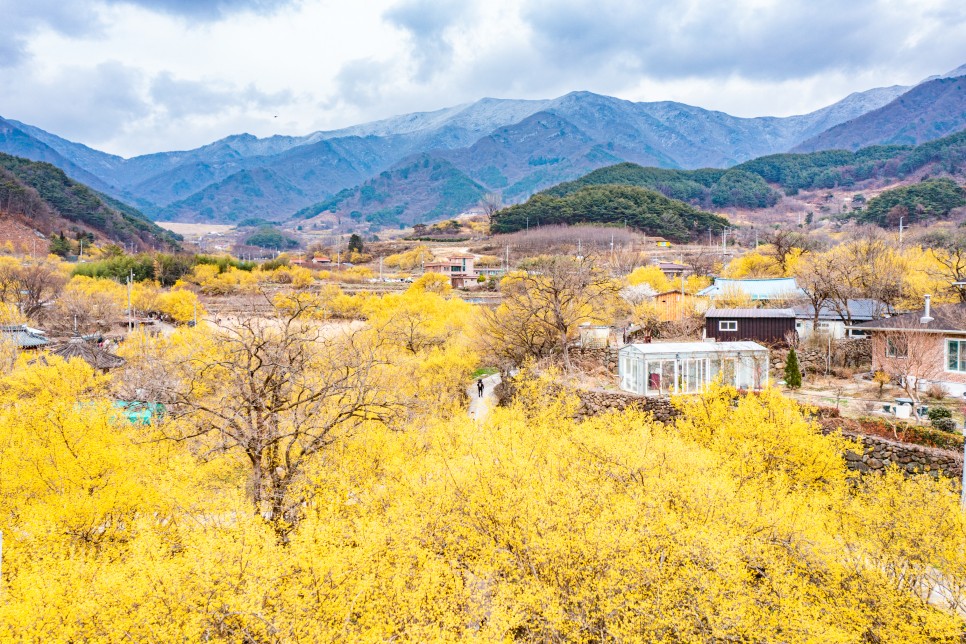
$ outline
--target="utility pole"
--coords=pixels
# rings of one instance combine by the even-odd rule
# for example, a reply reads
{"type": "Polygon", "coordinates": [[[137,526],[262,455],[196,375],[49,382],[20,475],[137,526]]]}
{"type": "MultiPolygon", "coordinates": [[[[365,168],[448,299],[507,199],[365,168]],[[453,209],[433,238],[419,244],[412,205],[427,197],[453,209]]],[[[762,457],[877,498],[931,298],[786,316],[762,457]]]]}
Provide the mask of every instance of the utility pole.
{"type": "Polygon", "coordinates": [[[903,216],[900,216],[899,221],[899,245],[901,249],[901,247],[903,243],[903,228],[904,230],[903,223],[903,216]]]}
{"type": "Polygon", "coordinates": [[[133,284],[133,270],[132,268],[128,277],[128,319],[129,333],[133,332],[132,298],[133,284]]]}
{"type": "Polygon", "coordinates": [[[613,267],[614,263],[614,234],[612,231],[612,238],[610,243],[611,259],[611,264],[613,267]]]}

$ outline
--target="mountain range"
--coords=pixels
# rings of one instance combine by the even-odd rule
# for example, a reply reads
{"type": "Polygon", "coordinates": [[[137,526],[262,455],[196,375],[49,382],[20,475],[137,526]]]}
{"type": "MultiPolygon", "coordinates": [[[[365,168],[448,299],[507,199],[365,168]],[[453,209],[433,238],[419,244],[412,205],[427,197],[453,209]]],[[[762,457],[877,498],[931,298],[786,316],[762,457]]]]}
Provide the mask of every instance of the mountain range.
{"type": "Polygon", "coordinates": [[[892,86],[855,93],[830,106],[799,116],[741,118],[676,102],[633,102],[581,91],[546,100],[485,99],[432,112],[409,114],[338,130],[312,133],[303,137],[234,135],[193,150],[150,154],[126,159],[86,147],[17,120],[0,119],[0,151],[56,165],[71,177],[135,207],[157,220],[229,223],[253,217],[282,221],[294,217],[319,218],[343,230],[367,231],[440,219],[472,207],[485,193],[498,193],[506,203],[520,202],[539,190],[621,161],[672,169],[726,168],[760,156],[797,149],[856,148],[875,143],[918,143],[963,127],[966,105],[965,66],[912,87],[892,86]]]}

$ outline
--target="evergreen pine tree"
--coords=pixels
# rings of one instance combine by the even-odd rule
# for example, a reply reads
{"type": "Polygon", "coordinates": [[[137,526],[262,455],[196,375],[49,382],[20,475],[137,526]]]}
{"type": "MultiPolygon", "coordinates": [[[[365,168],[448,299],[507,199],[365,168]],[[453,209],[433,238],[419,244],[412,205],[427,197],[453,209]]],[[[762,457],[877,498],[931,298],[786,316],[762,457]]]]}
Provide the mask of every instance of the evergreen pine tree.
{"type": "Polygon", "coordinates": [[[796,389],[800,387],[802,383],[802,376],[796,352],[793,347],[789,352],[786,362],[784,372],[784,377],[786,385],[790,388],[796,389]]]}
{"type": "Polygon", "coordinates": [[[354,233],[349,237],[348,248],[350,252],[355,252],[362,253],[364,248],[362,239],[360,235],[354,233]]]}

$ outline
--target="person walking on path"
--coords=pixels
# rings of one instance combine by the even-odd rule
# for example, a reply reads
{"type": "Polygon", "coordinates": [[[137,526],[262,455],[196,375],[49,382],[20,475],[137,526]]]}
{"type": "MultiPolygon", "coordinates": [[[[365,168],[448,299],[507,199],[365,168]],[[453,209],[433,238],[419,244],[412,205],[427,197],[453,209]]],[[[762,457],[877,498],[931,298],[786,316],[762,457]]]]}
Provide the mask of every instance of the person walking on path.
{"type": "Polygon", "coordinates": [[[484,384],[482,379],[483,378],[479,379],[477,383],[478,397],[482,398],[484,391],[484,384]]]}

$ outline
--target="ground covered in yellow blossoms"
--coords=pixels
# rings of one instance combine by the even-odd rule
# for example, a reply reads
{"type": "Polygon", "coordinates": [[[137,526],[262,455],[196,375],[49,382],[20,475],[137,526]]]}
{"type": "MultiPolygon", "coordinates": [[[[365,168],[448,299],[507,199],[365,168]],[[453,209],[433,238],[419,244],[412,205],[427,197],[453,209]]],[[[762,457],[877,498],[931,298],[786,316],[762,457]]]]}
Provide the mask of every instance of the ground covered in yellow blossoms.
{"type": "Polygon", "coordinates": [[[476,424],[457,406],[402,416],[390,425],[363,422],[316,454],[296,484],[300,520],[281,538],[271,522],[252,511],[250,470],[241,451],[217,451],[190,440],[165,440],[159,426],[138,426],[119,419],[106,394],[108,383],[80,362],[20,365],[0,382],[0,524],[4,537],[0,637],[4,641],[216,641],[251,642],[520,640],[529,641],[661,641],[876,642],[959,641],[964,627],[957,613],[966,580],[966,525],[949,482],[890,475],[851,481],[842,461],[843,439],[820,436],[792,402],[774,391],[738,399],[727,389],[682,402],[685,413],[675,426],[660,426],[634,411],[575,422],[573,400],[552,394],[540,378],[525,382],[516,402],[476,424]]]}

